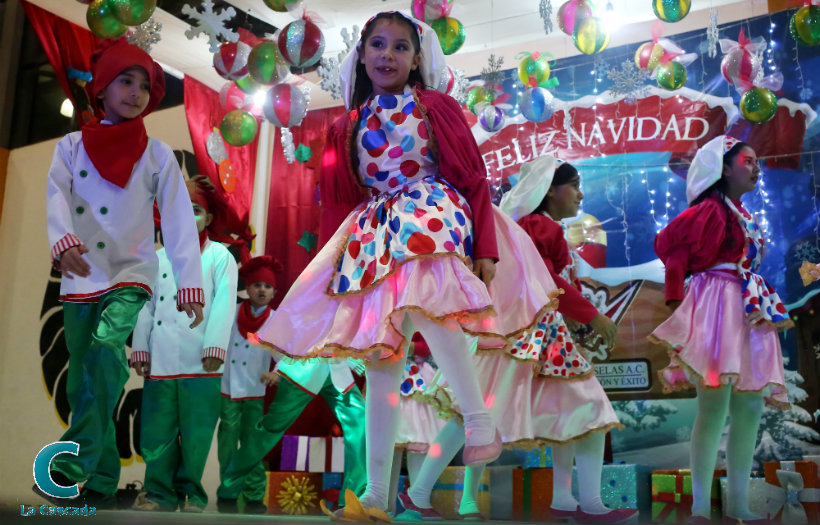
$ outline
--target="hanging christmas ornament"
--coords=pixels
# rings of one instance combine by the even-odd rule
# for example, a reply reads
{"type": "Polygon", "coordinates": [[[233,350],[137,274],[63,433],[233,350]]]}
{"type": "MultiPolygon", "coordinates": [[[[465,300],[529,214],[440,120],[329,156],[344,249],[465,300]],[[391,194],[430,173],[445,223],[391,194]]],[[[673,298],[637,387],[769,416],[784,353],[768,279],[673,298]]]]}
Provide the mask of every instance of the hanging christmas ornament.
{"type": "Polygon", "coordinates": [[[224,109],[229,111],[239,109],[250,110],[253,105],[253,97],[245,93],[237,86],[235,82],[228,82],[220,89],[220,101],[224,109]]]}
{"type": "Polygon", "coordinates": [[[596,17],[588,17],[576,23],[572,36],[575,47],[583,53],[590,55],[598,53],[604,50],[607,46],[609,42],[610,36],[601,20],[596,17]]]}
{"type": "Polygon", "coordinates": [[[653,9],[657,18],[663,21],[672,23],[681,21],[689,12],[691,7],[691,0],[651,0],[653,9]]]}
{"type": "Polygon", "coordinates": [[[222,120],[220,129],[223,139],[229,144],[233,146],[243,146],[248,144],[255,138],[258,128],[256,119],[248,112],[240,109],[236,109],[226,114],[222,120]]]}
{"type": "Polygon", "coordinates": [[[268,40],[264,40],[252,48],[249,54],[248,61],[248,71],[253,80],[260,84],[267,85],[272,85],[283,81],[289,73],[289,67],[280,56],[278,51],[277,44],[268,40]]]}
{"type": "Polygon", "coordinates": [[[478,115],[476,106],[483,103],[488,104],[492,103],[496,97],[495,90],[482,86],[477,86],[472,88],[467,92],[466,99],[466,106],[473,114],[478,115]]]}
{"type": "Polygon", "coordinates": [[[710,20],[707,30],[707,40],[708,56],[713,59],[717,53],[717,44],[719,39],[718,18],[718,11],[714,8],[710,8],[709,14],[710,20]]]}
{"type": "Polygon", "coordinates": [[[122,23],[129,26],[136,26],[141,24],[149,19],[153,13],[156,7],[156,0],[108,0],[108,4],[114,16],[122,23]]]}
{"type": "Polygon", "coordinates": [[[777,98],[773,92],[764,87],[756,87],[748,90],[741,96],[740,103],[741,112],[745,119],[754,123],[763,123],[769,121],[775,114],[777,110],[777,98]]]}
{"type": "Polygon", "coordinates": [[[318,26],[309,20],[303,18],[292,22],[283,28],[278,37],[278,46],[281,57],[291,66],[299,68],[309,67],[315,64],[321,59],[325,45],[325,41],[321,31],[318,26]]]}
{"type": "Polygon", "coordinates": [[[221,42],[237,42],[239,38],[239,33],[224,25],[236,16],[236,10],[231,6],[216,12],[213,0],[202,0],[200,5],[202,12],[188,4],[184,4],[180,12],[193,20],[191,27],[184,33],[187,39],[192,40],[201,33],[208,37],[210,53],[217,53],[221,42]]]}
{"type": "Polygon", "coordinates": [[[762,77],[761,64],[761,55],[767,46],[767,42],[761,37],[747,38],[743,29],[741,29],[737,42],[729,39],[720,39],[719,43],[724,56],[721,63],[721,72],[724,78],[731,84],[735,86],[739,93],[743,93],[753,87],[765,87],[776,92],[782,86],[783,78],[779,72],[762,77]]]}
{"type": "Polygon", "coordinates": [[[559,9],[557,15],[558,26],[560,30],[568,35],[572,36],[577,23],[584,19],[592,16],[592,8],[586,0],[570,0],[562,5],[559,9]]]}
{"type": "Polygon", "coordinates": [[[126,25],[122,23],[115,17],[109,4],[108,0],[95,0],[89,4],[86,15],[86,19],[89,29],[97,36],[101,38],[117,38],[125,34],[128,29],[126,25]]]}
{"type": "Polygon", "coordinates": [[[221,186],[226,193],[233,193],[236,186],[236,179],[232,165],[229,159],[226,158],[220,162],[218,168],[218,173],[221,186]]]}
{"type": "Polygon", "coordinates": [[[466,38],[463,24],[457,19],[450,17],[442,17],[431,22],[430,25],[437,35],[442,49],[445,55],[449,55],[454,53],[460,49],[466,38]]]}
{"type": "Polygon", "coordinates": [[[438,75],[439,82],[435,89],[440,92],[447,94],[451,92],[455,82],[455,77],[452,68],[448,65],[444,65],[441,70],[441,74],[438,75]]]}
{"type": "Polygon", "coordinates": [[[247,75],[235,81],[236,86],[244,93],[251,96],[255,95],[257,91],[263,89],[263,86],[256,82],[250,75],[247,75]]]}
{"type": "Polygon", "coordinates": [[[424,21],[429,24],[436,19],[449,16],[452,9],[453,0],[413,0],[411,8],[413,15],[416,19],[424,21]]]}
{"type": "Polygon", "coordinates": [[[790,19],[789,28],[790,33],[795,40],[802,45],[811,46],[815,46],[820,44],[820,6],[816,5],[806,5],[797,10],[790,19]]]}
{"type": "Polygon", "coordinates": [[[207,138],[206,143],[206,150],[209,156],[216,164],[220,164],[224,160],[228,158],[223,139],[218,129],[214,128],[207,138]]]}
{"type": "Polygon", "coordinates": [[[465,105],[466,101],[467,93],[469,82],[467,79],[463,70],[451,68],[448,65],[448,68],[453,77],[453,84],[447,93],[461,105],[465,105]]]}
{"type": "Polygon", "coordinates": [[[554,58],[549,52],[543,55],[538,52],[532,53],[523,52],[516,55],[516,59],[520,59],[518,70],[518,78],[525,87],[537,87],[550,88],[559,84],[557,78],[550,79],[551,68],[547,57],[554,58]]]}
{"type": "Polygon", "coordinates": [[[277,12],[285,12],[297,10],[302,0],[264,0],[265,5],[277,12]]]}
{"type": "Polygon", "coordinates": [[[553,30],[553,25],[552,18],[553,8],[551,0],[539,0],[539,15],[542,20],[545,34],[549,35],[553,30]]]}
{"type": "Polygon", "coordinates": [[[624,99],[627,103],[635,103],[639,98],[643,98],[649,95],[649,88],[646,82],[648,77],[646,72],[636,67],[632,61],[628,60],[624,60],[619,68],[610,67],[605,69],[605,75],[612,83],[609,89],[610,93],[615,97],[623,95],[624,99]]]}
{"type": "Polygon", "coordinates": [[[147,21],[129,31],[126,36],[128,43],[135,45],[150,54],[153,45],[159,42],[161,38],[160,34],[162,29],[162,24],[155,21],[153,17],[147,21]]]}
{"type": "Polygon", "coordinates": [[[295,154],[295,150],[292,133],[288,128],[283,127],[279,129],[281,133],[280,141],[283,148],[283,153],[286,161],[291,165],[296,159],[295,154]]]}
{"type": "Polygon", "coordinates": [[[519,101],[519,106],[521,113],[528,121],[535,122],[542,122],[548,120],[553,114],[555,110],[555,103],[553,95],[547,89],[537,87],[526,90],[519,101]]]}
{"type": "Polygon", "coordinates": [[[263,107],[263,111],[266,119],[276,126],[287,128],[299,125],[306,114],[307,102],[301,90],[297,87],[291,84],[279,84],[272,87],[267,93],[263,107]]]}
{"type": "Polygon", "coordinates": [[[251,49],[249,45],[241,41],[234,42],[227,42],[220,45],[218,51],[213,54],[213,65],[218,74],[223,78],[230,80],[236,80],[245,76],[248,74],[248,60],[251,49]]]}
{"type": "Polygon", "coordinates": [[[669,61],[657,67],[655,74],[657,83],[661,88],[669,90],[677,90],[685,84],[687,76],[685,67],[677,61],[669,61]]]}
{"type": "Polygon", "coordinates": [[[478,121],[482,128],[489,132],[495,132],[503,128],[505,117],[504,113],[501,109],[489,104],[483,104],[478,114],[478,121]]]}
{"type": "Polygon", "coordinates": [[[656,42],[647,42],[638,47],[634,57],[635,65],[640,69],[646,71],[653,71],[659,64],[660,59],[663,55],[664,51],[663,47],[656,42]]]}

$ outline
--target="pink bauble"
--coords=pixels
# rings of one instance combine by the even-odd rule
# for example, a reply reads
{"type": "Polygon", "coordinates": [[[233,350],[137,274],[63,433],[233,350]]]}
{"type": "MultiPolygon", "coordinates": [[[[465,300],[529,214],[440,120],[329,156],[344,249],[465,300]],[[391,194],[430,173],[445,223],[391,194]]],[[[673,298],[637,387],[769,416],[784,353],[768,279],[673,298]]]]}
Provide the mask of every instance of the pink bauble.
{"type": "Polygon", "coordinates": [[[325,45],[325,40],[319,27],[308,20],[300,19],[287,25],[280,31],[277,43],[280,55],[289,66],[300,68],[310,67],[321,60],[325,45]]]}
{"type": "Polygon", "coordinates": [[[241,41],[235,43],[229,42],[221,44],[219,49],[213,56],[213,65],[219,75],[228,80],[236,80],[245,76],[248,74],[248,57],[252,47],[241,41]]]}
{"type": "Polygon", "coordinates": [[[415,18],[427,22],[443,17],[449,16],[452,9],[453,4],[452,0],[413,0],[412,5],[412,13],[415,18]]]}
{"type": "Polygon", "coordinates": [[[753,81],[759,72],[760,66],[753,59],[752,54],[743,49],[738,47],[728,52],[723,58],[721,64],[721,73],[727,82],[740,88],[747,89],[753,86],[753,81]]]}

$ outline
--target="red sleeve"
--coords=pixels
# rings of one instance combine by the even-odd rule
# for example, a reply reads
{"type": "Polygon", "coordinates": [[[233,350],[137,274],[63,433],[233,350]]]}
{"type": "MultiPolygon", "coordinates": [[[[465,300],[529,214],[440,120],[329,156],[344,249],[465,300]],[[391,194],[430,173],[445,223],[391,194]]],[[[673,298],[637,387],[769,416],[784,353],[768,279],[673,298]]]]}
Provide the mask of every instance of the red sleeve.
{"type": "Polygon", "coordinates": [[[718,199],[708,198],[702,202],[686,210],[673,220],[657,235],[654,245],[657,254],[665,266],[665,302],[684,299],[684,279],[688,273],[703,271],[719,263],[728,262],[736,262],[742,254],[744,239],[743,233],[738,223],[718,199]],[[727,229],[727,220],[731,221],[727,229]]]}
{"type": "Polygon", "coordinates": [[[438,161],[440,174],[461,193],[469,204],[473,215],[474,241],[474,258],[490,258],[497,261],[498,257],[494,223],[491,208],[491,203],[484,162],[474,138],[458,103],[449,96],[435,91],[419,89],[418,95],[423,111],[429,120],[438,149],[438,161]]]}
{"type": "Polygon", "coordinates": [[[580,292],[578,288],[564,279],[558,274],[566,265],[571,263],[568,245],[564,237],[563,230],[558,223],[542,215],[532,214],[522,218],[518,223],[529,235],[536,247],[557,286],[565,291],[559,298],[559,305],[558,310],[561,314],[581,323],[588,324],[599,312],[580,292]]]}
{"type": "Polygon", "coordinates": [[[346,113],[334,121],[328,133],[321,161],[319,180],[319,187],[321,203],[319,235],[317,248],[321,248],[335,232],[350,212],[366,198],[366,193],[364,187],[360,186],[352,170],[349,155],[348,135],[350,127],[350,116],[346,113]]]}

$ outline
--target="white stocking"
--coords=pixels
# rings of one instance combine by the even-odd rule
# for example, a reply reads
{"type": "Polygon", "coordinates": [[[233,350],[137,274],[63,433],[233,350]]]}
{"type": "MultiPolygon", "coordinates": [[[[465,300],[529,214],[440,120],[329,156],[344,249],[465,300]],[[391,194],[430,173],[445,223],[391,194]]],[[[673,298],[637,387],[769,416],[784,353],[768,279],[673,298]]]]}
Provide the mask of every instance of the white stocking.
{"type": "Polygon", "coordinates": [[[763,409],[763,394],[754,392],[746,393],[733,392],[729,403],[730,425],[727,447],[727,505],[726,514],[731,517],[746,520],[761,518],[750,512],[748,498],[749,482],[754,453],[760,421],[763,409]]]}
{"type": "Polygon", "coordinates": [[[610,511],[603,503],[601,499],[601,481],[603,457],[605,444],[605,432],[592,432],[574,443],[578,479],[580,506],[582,511],[591,514],[604,514],[610,511]]]}
{"type": "Polygon", "coordinates": [[[412,482],[408,494],[415,505],[422,508],[432,508],[430,498],[433,487],[441,474],[450,463],[458,451],[464,444],[464,427],[454,420],[450,420],[440,431],[430,449],[418,473],[416,481],[412,482]]]}
{"type": "Polygon", "coordinates": [[[407,459],[407,466],[410,485],[416,483],[418,476],[426,457],[426,454],[408,451],[406,455],[407,459]]]}
{"type": "Polygon", "coordinates": [[[402,459],[404,455],[404,450],[394,448],[393,458],[391,470],[390,484],[388,494],[388,503],[387,512],[395,514],[399,478],[401,469],[402,459]]]}
{"type": "Polygon", "coordinates": [[[692,433],[690,453],[690,462],[692,478],[692,490],[693,496],[692,515],[710,518],[711,510],[711,490],[721,435],[726,419],[731,391],[731,387],[726,385],[716,388],[708,388],[697,383],[697,391],[698,409],[692,433]]]}
{"type": "Polygon", "coordinates": [[[553,464],[553,492],[551,508],[559,510],[574,511],[578,508],[578,503],[572,495],[572,471],[575,443],[571,442],[556,444],[552,444],[553,464]]]}
{"type": "Polygon", "coordinates": [[[474,466],[469,466],[465,467],[465,471],[462,496],[459,508],[459,514],[465,515],[479,512],[478,503],[478,496],[480,481],[485,469],[486,465],[478,465],[474,466]]]}

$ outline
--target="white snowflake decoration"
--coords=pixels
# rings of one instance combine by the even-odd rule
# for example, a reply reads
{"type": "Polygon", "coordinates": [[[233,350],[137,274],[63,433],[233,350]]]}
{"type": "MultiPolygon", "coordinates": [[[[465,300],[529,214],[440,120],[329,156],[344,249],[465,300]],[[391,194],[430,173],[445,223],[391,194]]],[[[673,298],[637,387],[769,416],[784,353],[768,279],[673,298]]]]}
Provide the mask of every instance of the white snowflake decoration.
{"type": "Polygon", "coordinates": [[[460,69],[452,68],[454,79],[453,87],[449,94],[453,98],[461,105],[466,104],[467,92],[469,85],[469,80],[466,78],[464,70],[460,69]]]}
{"type": "Polygon", "coordinates": [[[215,54],[218,50],[221,42],[220,37],[225,41],[236,42],[240,39],[238,33],[225,27],[225,23],[237,15],[235,10],[232,6],[222,10],[218,13],[214,12],[214,5],[212,0],[203,0],[201,5],[202,9],[201,13],[196,9],[187,4],[183,6],[181,12],[195,21],[195,24],[185,32],[185,35],[190,41],[200,34],[204,34],[208,37],[210,46],[210,52],[215,54]]]}
{"type": "Polygon", "coordinates": [[[291,164],[296,161],[295,154],[295,149],[292,132],[286,127],[281,128],[281,142],[283,149],[285,158],[288,163],[291,164]]]}
{"type": "Polygon", "coordinates": [[[613,83],[609,90],[613,96],[624,96],[627,103],[633,104],[638,99],[648,96],[649,92],[649,86],[645,83],[648,77],[647,73],[637,68],[632,60],[626,60],[621,63],[620,68],[616,68],[606,65],[602,65],[604,75],[613,83]]]}
{"type": "Polygon", "coordinates": [[[317,69],[317,73],[321,79],[320,86],[322,89],[330,93],[333,99],[342,99],[342,90],[340,82],[340,68],[338,60],[332,57],[322,59],[317,69]]]}
{"type": "Polygon", "coordinates": [[[345,50],[338,53],[337,60],[340,64],[354,46],[355,46],[359,39],[360,29],[358,25],[354,25],[351,31],[349,33],[347,28],[341,28],[341,35],[345,44],[345,50]]]}
{"type": "Polygon", "coordinates": [[[815,261],[820,260],[820,250],[817,246],[817,242],[807,240],[806,241],[802,241],[796,245],[793,254],[794,259],[799,262],[804,261],[815,261]]]}
{"type": "Polygon", "coordinates": [[[718,12],[716,8],[710,8],[709,12],[710,20],[707,30],[707,50],[709,58],[714,58],[717,53],[717,46],[719,38],[719,32],[717,22],[718,12]]]}
{"type": "Polygon", "coordinates": [[[126,36],[128,43],[135,45],[150,54],[152,46],[160,41],[160,35],[162,28],[162,23],[156,22],[152,16],[144,23],[131,29],[126,36]]]}

